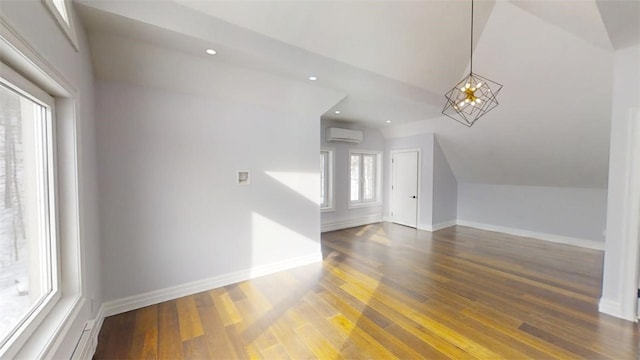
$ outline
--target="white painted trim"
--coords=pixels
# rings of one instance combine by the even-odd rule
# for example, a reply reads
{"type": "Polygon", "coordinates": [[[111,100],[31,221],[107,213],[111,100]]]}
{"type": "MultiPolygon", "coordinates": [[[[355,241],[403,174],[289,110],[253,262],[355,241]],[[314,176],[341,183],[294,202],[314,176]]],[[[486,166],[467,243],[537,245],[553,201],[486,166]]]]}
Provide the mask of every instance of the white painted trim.
{"type": "Polygon", "coordinates": [[[576,238],[553,234],[532,231],[515,228],[499,226],[490,224],[481,223],[457,219],[457,225],[470,227],[483,230],[499,232],[512,235],[532,238],[556,243],[560,243],[569,245],[598,250],[604,250],[604,242],[601,242],[585,239],[576,238]]]}
{"type": "Polygon", "coordinates": [[[6,19],[0,17],[0,48],[0,52],[3,57],[3,61],[7,61],[14,70],[18,72],[29,80],[37,84],[54,97],[69,97],[76,98],[77,91],[65,77],[59,72],[11,26],[6,19]]]}
{"type": "MultiPolygon", "coordinates": [[[[362,170],[361,168],[360,193],[360,200],[356,202],[352,202],[349,196],[348,209],[353,209],[366,207],[383,206],[383,176],[384,167],[383,160],[384,151],[374,150],[364,150],[355,148],[351,148],[348,150],[347,167],[349,174],[351,167],[351,158],[353,154],[357,154],[361,156],[361,166],[362,168],[363,159],[362,155],[376,155],[376,181],[375,188],[376,198],[372,201],[362,201],[362,170]]],[[[351,185],[349,181],[349,194],[351,191],[351,185]]]]}
{"type": "Polygon", "coordinates": [[[96,316],[92,330],[92,339],[95,339],[95,345],[97,345],[97,339],[105,318],[105,309],[104,304],[102,304],[96,316]]]}
{"type": "Polygon", "coordinates": [[[64,19],[53,2],[53,0],[43,0],[44,5],[49,11],[52,16],[60,29],[71,44],[76,52],[80,50],[79,49],[77,35],[75,28],[73,8],[72,1],[65,1],[65,7],[66,15],[68,19],[68,24],[64,19]]]}
{"type": "MultiPolygon", "coordinates": [[[[389,193],[388,199],[389,203],[389,212],[393,213],[393,196],[394,172],[395,166],[393,160],[395,154],[406,152],[417,152],[417,187],[416,218],[416,225],[419,230],[420,226],[421,205],[420,207],[422,196],[422,148],[408,148],[406,149],[391,149],[389,153],[389,185],[388,187],[389,193]]],[[[393,217],[389,216],[390,222],[393,222],[393,217]]]]}
{"type": "Polygon", "coordinates": [[[360,226],[374,223],[378,223],[382,221],[382,213],[374,214],[362,217],[344,220],[335,221],[331,222],[323,223],[321,226],[321,232],[325,232],[360,226]]]}
{"type": "Polygon", "coordinates": [[[419,224],[419,225],[418,229],[421,230],[428,231],[432,232],[441,230],[447,228],[452,227],[458,225],[457,220],[451,220],[453,221],[449,221],[431,225],[425,224],[419,224]]]}
{"type": "Polygon", "coordinates": [[[95,320],[91,320],[86,322],[77,343],[71,356],[70,360],[91,360],[95,351],[92,335],[94,326],[95,320]]]}
{"type": "Polygon", "coordinates": [[[621,318],[633,321],[637,319],[638,312],[637,305],[637,293],[639,286],[638,280],[640,267],[639,246],[638,241],[639,237],[640,213],[640,112],[638,108],[629,109],[628,132],[629,151],[626,168],[628,176],[625,180],[625,193],[627,194],[622,215],[624,256],[622,260],[624,270],[621,284],[621,318]]]}
{"type": "Polygon", "coordinates": [[[87,323],[90,327],[89,341],[83,344],[86,346],[84,348],[78,347],[74,352],[74,357],[76,353],[80,355],[79,359],[91,360],[97,348],[98,342],[98,337],[105,318],[104,303],[100,308],[97,314],[95,319],[87,323]]]}
{"type": "Polygon", "coordinates": [[[167,301],[239,282],[244,281],[293,268],[323,261],[322,260],[322,253],[319,252],[314,254],[290,259],[280,262],[269,264],[225,274],[211,278],[196,281],[167,288],[157,290],[111,301],[104,303],[101,309],[104,317],[110,316],[167,301]]]}
{"type": "Polygon", "coordinates": [[[393,217],[387,215],[383,215],[382,217],[382,221],[385,222],[393,222],[393,217]]]}
{"type": "Polygon", "coordinates": [[[599,312],[619,318],[631,321],[635,321],[637,320],[635,316],[630,316],[623,311],[623,307],[621,303],[607,299],[601,298],[599,304],[599,312]]]}
{"type": "Polygon", "coordinates": [[[322,213],[335,211],[335,192],[334,188],[335,184],[335,148],[324,148],[324,147],[320,149],[320,152],[327,152],[328,164],[328,183],[327,187],[328,197],[328,205],[320,208],[322,213]]]}
{"type": "Polygon", "coordinates": [[[58,237],[61,261],[67,265],[59,267],[59,273],[64,283],[62,296],[35,331],[28,338],[26,335],[12,345],[6,345],[0,352],[0,358],[50,358],[66,340],[73,327],[82,319],[85,300],[83,293],[84,270],[82,216],[79,188],[81,174],[78,168],[79,143],[77,136],[79,124],[77,120],[78,94],[77,89],[12,27],[8,21],[0,16],[0,54],[2,54],[2,63],[36,84],[55,98],[57,120],[55,124],[57,159],[56,157],[58,186],[58,237]]]}

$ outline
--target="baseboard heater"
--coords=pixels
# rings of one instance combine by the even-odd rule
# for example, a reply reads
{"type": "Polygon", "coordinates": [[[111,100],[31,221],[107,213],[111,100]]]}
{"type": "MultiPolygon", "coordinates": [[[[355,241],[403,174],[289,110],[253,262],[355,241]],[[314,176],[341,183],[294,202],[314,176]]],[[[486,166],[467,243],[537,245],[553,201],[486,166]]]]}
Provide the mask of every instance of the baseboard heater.
{"type": "Polygon", "coordinates": [[[70,360],[90,360],[93,356],[95,345],[91,335],[94,322],[92,319],[91,321],[87,322],[84,327],[70,360]]]}

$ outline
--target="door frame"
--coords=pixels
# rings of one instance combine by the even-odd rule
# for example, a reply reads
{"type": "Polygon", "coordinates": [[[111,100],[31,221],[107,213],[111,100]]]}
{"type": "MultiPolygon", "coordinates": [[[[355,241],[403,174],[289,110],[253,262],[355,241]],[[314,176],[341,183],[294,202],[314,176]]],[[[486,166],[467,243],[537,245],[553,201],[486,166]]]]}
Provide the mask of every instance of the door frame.
{"type": "Polygon", "coordinates": [[[420,207],[421,197],[422,162],[421,164],[422,159],[421,148],[408,148],[406,149],[394,149],[390,150],[389,165],[390,172],[389,173],[389,217],[392,222],[394,218],[391,214],[393,209],[393,193],[392,186],[394,186],[394,177],[395,165],[393,161],[394,155],[399,153],[416,152],[417,154],[417,189],[416,218],[416,229],[421,229],[420,223],[421,205],[420,207]]]}
{"type": "Polygon", "coordinates": [[[624,240],[624,258],[620,259],[624,266],[623,269],[628,270],[632,269],[635,271],[624,271],[622,282],[622,311],[633,316],[633,320],[638,320],[639,314],[637,293],[640,286],[640,246],[639,242],[640,212],[640,109],[636,108],[630,110],[629,116],[630,120],[628,124],[629,148],[628,161],[627,165],[628,173],[627,182],[625,187],[628,197],[624,207],[623,220],[624,227],[622,232],[624,240]]]}

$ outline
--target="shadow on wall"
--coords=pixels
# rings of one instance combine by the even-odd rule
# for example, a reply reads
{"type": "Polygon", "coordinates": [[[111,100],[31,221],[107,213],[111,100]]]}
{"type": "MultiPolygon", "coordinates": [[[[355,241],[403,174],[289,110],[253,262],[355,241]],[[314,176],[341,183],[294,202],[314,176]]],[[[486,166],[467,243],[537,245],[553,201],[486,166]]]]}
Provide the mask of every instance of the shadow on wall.
{"type": "Polygon", "coordinates": [[[251,246],[252,258],[251,267],[271,263],[298,256],[302,253],[310,253],[319,252],[319,219],[309,218],[308,214],[315,212],[319,213],[318,191],[319,174],[311,172],[265,171],[263,181],[269,181],[268,188],[273,190],[266,192],[260,192],[255,195],[261,200],[256,202],[256,210],[252,212],[252,242],[251,246]],[[261,204],[280,204],[287,203],[286,199],[293,199],[297,206],[279,206],[274,209],[272,206],[261,206],[261,204]]]}
{"type": "Polygon", "coordinates": [[[98,84],[98,130],[101,209],[102,245],[104,272],[105,300],[112,301],[216,278],[262,266],[266,270],[295,263],[294,259],[320,257],[319,175],[317,127],[311,126],[317,119],[272,111],[267,109],[196,98],[182,94],[116,84],[98,84]],[[251,170],[250,185],[238,185],[237,169],[251,170]],[[287,141],[274,141],[266,135],[273,132],[275,126],[287,141]]]}
{"type": "MultiPolygon", "coordinates": [[[[318,192],[319,177],[318,173],[265,171],[254,176],[251,185],[243,186],[237,184],[237,189],[228,189],[239,197],[235,202],[224,199],[213,200],[202,192],[199,199],[194,198],[202,189],[195,185],[188,194],[157,196],[153,203],[153,211],[149,211],[149,197],[137,195],[129,198],[128,220],[136,223],[136,238],[129,242],[126,251],[120,254],[120,260],[130,264],[119,267],[123,272],[130,271],[133,263],[135,270],[127,276],[121,291],[128,292],[128,296],[239,271],[273,265],[320,253],[319,224],[319,206],[317,200],[312,200],[318,192]],[[216,203],[223,205],[223,209],[215,209],[216,203]]],[[[149,196],[154,193],[168,194],[171,187],[167,185],[148,191],[149,196]]]]}

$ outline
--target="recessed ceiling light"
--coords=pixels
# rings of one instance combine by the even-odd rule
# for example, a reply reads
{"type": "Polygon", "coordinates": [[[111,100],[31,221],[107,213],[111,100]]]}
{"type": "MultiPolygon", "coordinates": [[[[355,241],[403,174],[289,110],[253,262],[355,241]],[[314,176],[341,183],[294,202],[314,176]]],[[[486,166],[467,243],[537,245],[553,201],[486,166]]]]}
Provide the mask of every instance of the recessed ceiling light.
{"type": "Polygon", "coordinates": [[[207,54],[211,55],[215,55],[217,52],[215,50],[211,49],[207,49],[206,52],[207,54]]]}
{"type": "Polygon", "coordinates": [[[317,79],[317,77],[315,76],[310,76],[308,79],[312,81],[318,80],[317,79]]]}
{"type": "Polygon", "coordinates": [[[333,113],[338,114],[342,113],[341,112],[340,110],[337,110],[333,113]]]}
{"type": "Polygon", "coordinates": [[[387,120],[386,123],[389,124],[393,122],[391,120],[387,120]]]}

